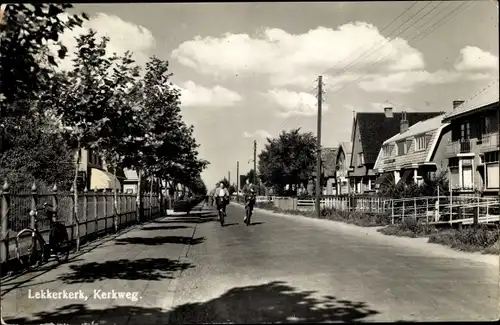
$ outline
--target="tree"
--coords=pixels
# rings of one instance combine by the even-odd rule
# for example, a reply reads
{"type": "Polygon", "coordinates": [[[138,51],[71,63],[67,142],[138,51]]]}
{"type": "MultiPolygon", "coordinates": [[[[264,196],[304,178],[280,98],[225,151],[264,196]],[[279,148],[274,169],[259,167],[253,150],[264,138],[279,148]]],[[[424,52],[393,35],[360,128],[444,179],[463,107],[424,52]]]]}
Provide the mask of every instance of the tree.
{"type": "Polygon", "coordinates": [[[1,105],[3,116],[17,116],[23,113],[22,106],[18,105],[20,101],[27,101],[38,98],[39,93],[43,90],[46,83],[52,77],[54,72],[52,68],[57,65],[55,59],[51,54],[47,58],[50,66],[41,65],[39,57],[48,42],[52,42],[59,57],[64,58],[67,52],[66,48],[59,40],[59,36],[66,30],[82,25],[84,19],[88,19],[87,15],[67,15],[65,20],[62,14],[74,6],[64,3],[57,3],[51,4],[37,3],[31,4],[24,3],[20,4],[9,4],[4,14],[4,21],[1,26],[0,61],[0,86],[2,97],[1,105]]]}
{"type": "Polygon", "coordinates": [[[67,190],[71,187],[72,181],[74,156],[72,151],[58,130],[53,130],[55,126],[47,125],[42,125],[30,119],[23,119],[11,118],[5,120],[6,132],[7,136],[4,143],[4,150],[0,155],[0,183],[3,184],[7,179],[13,190],[27,190],[35,181],[38,188],[51,188],[56,182],[61,190],[67,190]]]}
{"type": "MultiPolygon", "coordinates": [[[[113,93],[110,102],[107,116],[108,118],[101,123],[100,137],[96,139],[95,146],[104,157],[107,165],[112,168],[115,177],[118,168],[123,168],[124,160],[130,149],[129,141],[139,135],[141,128],[134,122],[137,119],[134,100],[136,91],[135,82],[139,74],[139,66],[133,66],[132,54],[128,51],[121,57],[115,57],[112,59],[115,63],[113,67],[113,72],[111,77],[113,93]]],[[[113,186],[114,203],[113,205],[115,230],[117,230],[118,222],[118,206],[117,187],[113,186]]]]}
{"type": "MultiPolygon", "coordinates": [[[[252,183],[254,183],[256,179],[255,177],[255,173],[254,169],[251,169],[245,176],[245,183],[247,179],[248,180],[252,183]]],[[[258,179],[257,182],[258,184],[258,179]]]]}
{"type": "MultiPolygon", "coordinates": [[[[73,185],[75,202],[78,202],[78,193],[77,180],[82,148],[93,149],[99,149],[99,141],[108,135],[109,129],[105,127],[116,117],[111,104],[113,82],[109,75],[108,71],[112,65],[112,60],[106,57],[106,48],[109,38],[103,37],[99,43],[96,39],[96,33],[93,29],[87,33],[77,37],[76,57],[73,61],[73,69],[67,73],[62,72],[58,78],[60,95],[57,99],[56,111],[67,131],[67,139],[76,150],[76,161],[73,185]]],[[[76,231],[77,243],[77,250],[79,250],[79,223],[78,204],[74,204],[74,214],[77,224],[76,231]]]]}
{"type": "Polygon", "coordinates": [[[278,190],[279,194],[283,192],[284,188],[287,184],[303,184],[310,180],[315,171],[316,159],[316,137],[311,133],[301,133],[299,128],[287,132],[283,131],[278,138],[268,140],[264,150],[259,155],[259,170],[260,178],[266,186],[271,186],[278,190]]]}
{"type": "Polygon", "coordinates": [[[52,53],[47,53],[47,44],[51,42],[59,58],[65,58],[67,51],[66,47],[59,41],[59,36],[67,29],[72,29],[82,24],[84,19],[89,19],[86,15],[67,15],[65,20],[63,15],[67,9],[72,8],[72,4],[62,3],[48,4],[40,3],[8,4],[3,15],[3,20],[0,28],[0,153],[3,149],[4,127],[4,119],[10,117],[17,117],[26,115],[32,107],[33,101],[41,99],[54,74],[54,68],[57,64],[52,53]]]}
{"type": "Polygon", "coordinates": [[[226,189],[228,189],[230,185],[230,184],[227,178],[224,177],[223,179],[218,182],[218,184],[223,183],[226,189]]]}

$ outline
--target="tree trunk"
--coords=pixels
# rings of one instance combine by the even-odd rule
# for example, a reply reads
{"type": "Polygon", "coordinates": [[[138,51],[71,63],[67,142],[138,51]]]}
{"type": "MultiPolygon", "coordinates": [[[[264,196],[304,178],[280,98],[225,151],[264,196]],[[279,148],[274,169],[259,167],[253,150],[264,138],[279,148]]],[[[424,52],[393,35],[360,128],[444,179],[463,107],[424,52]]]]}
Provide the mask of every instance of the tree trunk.
{"type": "Polygon", "coordinates": [[[77,184],[79,168],[80,164],[81,156],[81,152],[80,143],[78,140],[77,151],[77,155],[75,167],[75,171],[73,183],[73,187],[74,205],[73,209],[74,213],[74,221],[72,222],[76,222],[75,232],[76,240],[76,250],[78,253],[80,246],[80,236],[79,225],[80,223],[78,217],[79,210],[78,207],[78,188],[77,184]]]}
{"type": "Polygon", "coordinates": [[[114,200],[113,204],[114,210],[114,218],[113,218],[115,234],[118,230],[118,213],[119,215],[118,206],[118,201],[117,190],[115,180],[117,179],[116,176],[116,164],[114,164],[113,169],[113,174],[114,178],[113,180],[114,186],[113,190],[114,200]]]}
{"type": "Polygon", "coordinates": [[[141,223],[142,217],[142,173],[140,169],[137,169],[138,181],[137,193],[136,200],[136,207],[137,211],[136,216],[136,221],[141,223]]]}
{"type": "Polygon", "coordinates": [[[154,178],[152,177],[150,177],[150,184],[149,203],[149,207],[150,213],[149,211],[150,217],[151,218],[152,218],[153,210],[152,204],[153,200],[152,201],[153,195],[154,186],[153,188],[154,182],[154,178]]]}

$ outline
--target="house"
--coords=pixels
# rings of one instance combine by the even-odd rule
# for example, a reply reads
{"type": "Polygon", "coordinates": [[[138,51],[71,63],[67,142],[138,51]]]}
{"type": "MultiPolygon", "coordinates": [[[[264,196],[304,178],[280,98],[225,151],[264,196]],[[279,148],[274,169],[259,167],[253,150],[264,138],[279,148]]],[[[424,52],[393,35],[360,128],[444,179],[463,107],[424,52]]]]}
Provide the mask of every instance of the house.
{"type": "Polygon", "coordinates": [[[324,195],[331,195],[335,194],[336,183],[335,182],[336,162],[337,152],[338,148],[326,147],[328,148],[322,148],[321,156],[322,160],[322,172],[324,179],[326,182],[326,189],[322,190],[324,195]]]}
{"type": "Polygon", "coordinates": [[[350,193],[349,183],[347,177],[351,158],[352,142],[341,142],[338,148],[336,158],[336,165],[335,178],[336,190],[337,194],[341,195],[350,193]]]}
{"type": "Polygon", "coordinates": [[[123,191],[126,193],[137,193],[138,189],[138,181],[139,181],[137,173],[135,170],[125,168],[124,170],[125,178],[123,181],[123,191]]]}
{"type": "Polygon", "coordinates": [[[120,180],[124,180],[125,176],[122,171],[118,169],[115,176],[110,166],[107,166],[103,158],[98,153],[91,149],[81,149],[80,153],[81,157],[79,166],[78,185],[78,190],[83,190],[85,187],[90,190],[96,190],[111,189],[115,188],[120,189],[122,188],[120,180]]]}
{"type": "Polygon", "coordinates": [[[449,123],[451,136],[446,148],[446,157],[448,161],[450,185],[457,194],[471,193],[475,190],[483,191],[484,195],[498,195],[499,189],[499,87],[498,80],[487,88],[466,102],[460,101],[454,101],[454,109],[445,116],[443,121],[449,123]]]}
{"type": "MultiPolygon", "coordinates": [[[[384,142],[379,152],[374,168],[379,174],[375,183],[376,188],[379,188],[381,184],[392,186],[404,183],[411,183],[420,184],[432,178],[433,174],[437,172],[446,171],[446,166],[444,163],[444,155],[449,138],[449,123],[442,123],[444,114],[422,121],[418,122],[410,127],[405,131],[405,126],[400,127],[402,131],[384,142]]],[[[405,114],[403,111],[401,123],[405,123],[405,114]]]]}
{"type": "Polygon", "coordinates": [[[391,107],[385,107],[383,113],[373,112],[363,112],[357,113],[353,121],[352,136],[352,152],[348,175],[349,181],[349,185],[353,190],[354,193],[362,193],[374,191],[374,184],[378,174],[373,169],[378,155],[384,141],[399,133],[404,133],[411,126],[419,122],[445,113],[443,112],[419,112],[395,113],[391,107]]]}

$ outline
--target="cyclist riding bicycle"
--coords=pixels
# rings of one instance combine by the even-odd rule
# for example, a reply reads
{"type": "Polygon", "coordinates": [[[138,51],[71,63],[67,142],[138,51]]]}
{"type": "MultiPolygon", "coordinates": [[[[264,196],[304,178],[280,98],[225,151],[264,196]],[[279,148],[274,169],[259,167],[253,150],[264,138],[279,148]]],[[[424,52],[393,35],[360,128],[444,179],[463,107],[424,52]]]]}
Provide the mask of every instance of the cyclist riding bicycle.
{"type": "Polygon", "coordinates": [[[220,187],[216,189],[215,194],[215,200],[217,205],[217,209],[220,210],[222,209],[224,216],[226,216],[226,207],[229,202],[229,193],[227,189],[225,187],[223,183],[220,183],[220,187]]]}
{"type": "MultiPolygon", "coordinates": [[[[253,211],[253,208],[255,204],[256,200],[255,190],[252,186],[249,191],[245,196],[245,208],[249,207],[250,209],[250,215],[253,211]]],[[[247,220],[247,215],[245,215],[244,222],[248,221],[247,220]]]]}

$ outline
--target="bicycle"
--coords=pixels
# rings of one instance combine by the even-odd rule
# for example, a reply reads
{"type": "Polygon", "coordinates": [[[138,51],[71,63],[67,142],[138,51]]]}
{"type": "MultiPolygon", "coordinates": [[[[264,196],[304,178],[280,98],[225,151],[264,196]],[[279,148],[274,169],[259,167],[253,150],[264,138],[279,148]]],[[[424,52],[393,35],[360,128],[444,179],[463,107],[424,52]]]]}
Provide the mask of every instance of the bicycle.
{"type": "Polygon", "coordinates": [[[250,220],[253,212],[253,207],[255,203],[255,196],[253,195],[251,195],[246,198],[245,211],[245,219],[244,221],[247,226],[251,225],[250,224],[250,220]]]}
{"type": "Polygon", "coordinates": [[[222,227],[224,226],[225,218],[224,206],[225,204],[225,198],[220,197],[216,197],[216,201],[218,212],[219,221],[222,227]]]}
{"type": "Polygon", "coordinates": [[[26,228],[21,230],[16,237],[16,255],[21,265],[28,270],[34,270],[53,257],[59,264],[67,261],[69,257],[70,247],[66,226],[62,223],[56,220],[57,211],[53,207],[45,202],[42,208],[35,209],[30,211],[30,217],[34,217],[34,228],[26,228]],[[49,243],[46,242],[38,228],[38,221],[37,217],[40,210],[44,210],[49,214],[50,228],[49,243]],[[31,242],[29,245],[27,253],[23,254],[22,249],[23,243],[21,237],[31,237],[31,242]]]}

